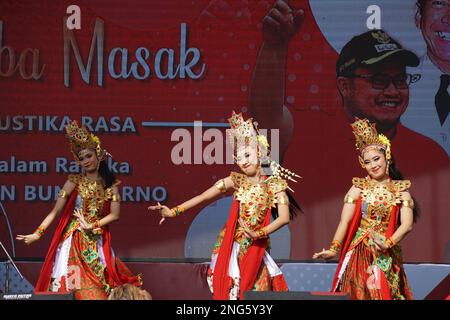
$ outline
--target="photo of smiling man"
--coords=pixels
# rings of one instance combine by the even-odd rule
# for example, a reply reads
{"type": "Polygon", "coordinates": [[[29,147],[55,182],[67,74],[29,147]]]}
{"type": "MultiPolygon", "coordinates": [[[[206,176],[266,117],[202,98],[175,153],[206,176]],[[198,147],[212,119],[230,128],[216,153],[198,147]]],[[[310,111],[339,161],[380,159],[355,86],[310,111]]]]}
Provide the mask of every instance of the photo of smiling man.
{"type": "Polygon", "coordinates": [[[345,111],[350,118],[356,117],[369,119],[377,123],[377,127],[388,136],[395,137],[400,117],[407,109],[409,96],[409,86],[415,79],[415,75],[407,74],[405,66],[413,67],[419,65],[419,59],[414,53],[402,48],[400,44],[391,38],[388,34],[381,30],[367,32],[354,37],[345,45],[340,54],[336,65],[337,85],[342,98],[345,111]]]}
{"type": "Polygon", "coordinates": [[[450,155],[450,120],[448,116],[450,109],[450,98],[449,94],[450,74],[450,1],[446,0],[418,0],[416,3],[417,10],[415,20],[416,25],[421,31],[426,47],[427,52],[420,60],[420,64],[418,68],[414,68],[414,73],[420,73],[421,79],[411,87],[410,102],[409,106],[405,113],[401,119],[402,124],[409,128],[434,140],[450,155]]]}
{"type": "MultiPolygon", "coordinates": [[[[333,221],[338,222],[335,212],[342,202],[340,186],[348,184],[348,176],[357,176],[361,173],[348,158],[353,155],[355,142],[348,129],[355,117],[364,118],[375,124],[378,131],[388,137],[396,146],[394,158],[405,177],[414,177],[415,182],[411,190],[423,215],[403,248],[407,259],[418,261],[445,260],[447,237],[441,222],[445,221],[448,211],[445,193],[448,179],[448,157],[444,150],[433,140],[407,127],[400,121],[402,116],[409,108],[410,93],[420,77],[415,71],[421,60],[414,52],[403,47],[401,43],[384,30],[369,30],[351,37],[337,53],[334,78],[332,72],[327,79],[319,78],[327,83],[321,85],[321,91],[306,98],[304,93],[301,99],[293,100],[286,88],[293,92],[295,86],[289,79],[290,70],[286,67],[291,46],[296,45],[293,40],[298,33],[302,39],[307,31],[308,16],[305,9],[279,1],[268,12],[262,22],[263,39],[251,81],[249,99],[250,110],[261,126],[268,129],[278,128],[281,142],[279,151],[283,164],[301,173],[304,181],[315,181],[307,185],[300,184],[297,189],[303,195],[302,208],[309,213],[291,225],[300,231],[292,235],[291,245],[294,250],[313,250],[314,245],[310,235],[314,234],[315,241],[329,241],[325,231],[334,232],[333,221]],[[337,88],[336,97],[325,97],[327,88],[337,88]],[[302,155],[297,154],[295,150],[302,150],[302,155]],[[325,154],[319,152],[326,150],[325,154]]],[[[303,74],[297,77],[300,86],[310,79],[317,75],[303,68],[303,74]]],[[[307,57],[292,61],[290,69],[307,57]]],[[[302,56],[307,54],[307,50],[301,51],[297,49],[302,56]]]]}

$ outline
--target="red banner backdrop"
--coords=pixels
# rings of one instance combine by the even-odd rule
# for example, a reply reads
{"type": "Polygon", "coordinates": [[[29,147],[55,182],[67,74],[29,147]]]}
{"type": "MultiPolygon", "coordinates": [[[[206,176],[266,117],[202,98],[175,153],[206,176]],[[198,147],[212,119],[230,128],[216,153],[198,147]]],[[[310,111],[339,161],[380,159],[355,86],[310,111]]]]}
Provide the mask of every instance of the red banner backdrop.
{"type": "MultiPolygon", "coordinates": [[[[113,156],[112,168],[122,182],[121,220],[112,226],[113,247],[120,256],[137,258],[186,256],[186,239],[191,225],[202,208],[197,208],[158,227],[158,217],[145,209],[149,204],[159,200],[171,207],[201,192],[238,167],[222,164],[194,163],[194,133],[189,143],[192,148],[191,163],[175,165],[171,157],[172,151],[179,142],[170,140],[177,122],[192,124],[195,120],[224,125],[232,110],[251,116],[248,100],[252,74],[262,39],[261,23],[274,1],[193,0],[189,1],[111,1],[91,0],[87,1],[1,1],[0,6],[1,33],[0,98],[0,193],[4,214],[0,220],[0,239],[11,248],[9,228],[14,235],[32,233],[52,207],[55,197],[69,174],[76,171],[63,128],[69,118],[84,123],[100,137],[103,145],[113,156]],[[75,3],[81,11],[81,29],[68,30],[65,23],[67,7],[75,3]]],[[[303,176],[303,180],[291,186],[305,213],[290,223],[288,259],[309,259],[314,252],[328,246],[339,220],[342,202],[354,176],[364,176],[351,141],[351,129],[344,114],[336,86],[335,63],[338,55],[319,29],[307,1],[291,1],[291,6],[304,8],[306,17],[301,29],[291,42],[287,54],[285,99],[294,121],[293,138],[284,157],[284,165],[303,176]]],[[[422,217],[404,243],[405,261],[443,262],[448,259],[448,217],[449,163],[447,155],[432,141],[412,131],[393,140],[392,149],[399,167],[412,182],[412,191],[422,208],[422,217]]],[[[45,237],[30,247],[15,242],[15,257],[44,257],[55,223],[45,237]]],[[[210,143],[201,135],[203,148],[210,143]]],[[[227,220],[218,218],[221,226],[227,220]]],[[[187,126],[189,133],[195,130],[187,126]]]]}

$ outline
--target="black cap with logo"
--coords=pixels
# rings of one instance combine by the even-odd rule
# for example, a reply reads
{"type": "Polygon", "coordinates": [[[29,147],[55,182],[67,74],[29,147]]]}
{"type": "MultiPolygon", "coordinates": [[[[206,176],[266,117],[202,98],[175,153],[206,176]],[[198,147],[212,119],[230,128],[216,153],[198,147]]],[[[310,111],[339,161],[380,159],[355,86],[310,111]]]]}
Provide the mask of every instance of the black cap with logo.
{"type": "Polygon", "coordinates": [[[414,67],[418,66],[420,61],[417,55],[411,51],[402,48],[400,44],[389,36],[384,30],[371,30],[360,35],[353,37],[342,49],[336,64],[336,74],[339,76],[343,76],[347,75],[357,68],[372,65],[390,59],[398,59],[399,64],[414,67]]]}

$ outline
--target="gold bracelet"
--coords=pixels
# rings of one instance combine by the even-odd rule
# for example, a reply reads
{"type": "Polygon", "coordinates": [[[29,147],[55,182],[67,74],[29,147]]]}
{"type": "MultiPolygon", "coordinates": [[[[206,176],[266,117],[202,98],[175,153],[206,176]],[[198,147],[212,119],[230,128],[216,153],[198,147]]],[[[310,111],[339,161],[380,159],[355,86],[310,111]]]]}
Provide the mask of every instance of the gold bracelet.
{"type": "Polygon", "coordinates": [[[100,224],[100,220],[96,220],[92,225],[92,229],[95,230],[93,229],[97,229],[101,228],[100,224]]]}
{"type": "Polygon", "coordinates": [[[403,200],[402,202],[402,206],[405,207],[413,209],[414,207],[414,202],[411,198],[410,200],[403,200]]]}
{"type": "Polygon", "coordinates": [[[68,193],[64,190],[62,188],[59,192],[59,198],[66,198],[68,197],[68,193]]]}
{"type": "Polygon", "coordinates": [[[289,205],[289,199],[287,195],[286,194],[282,194],[278,197],[278,201],[277,201],[279,205],[289,205]]]}
{"type": "Polygon", "coordinates": [[[121,198],[119,194],[113,194],[111,200],[113,202],[120,202],[121,200],[121,198]]]}
{"type": "Polygon", "coordinates": [[[330,247],[329,250],[337,254],[338,254],[340,250],[335,248],[336,247],[330,247]]]}
{"type": "Polygon", "coordinates": [[[341,242],[338,240],[333,240],[330,246],[330,249],[329,250],[334,252],[337,253],[340,251],[341,247],[341,242]]]}
{"type": "Polygon", "coordinates": [[[344,203],[352,204],[355,203],[355,198],[354,200],[351,196],[350,197],[347,193],[344,199],[344,203]]]}
{"type": "Polygon", "coordinates": [[[174,216],[178,216],[185,212],[185,208],[181,206],[176,206],[176,207],[171,209],[171,210],[174,215],[174,216]]]}
{"type": "Polygon", "coordinates": [[[389,247],[387,248],[391,248],[395,246],[395,244],[392,239],[391,237],[389,238],[385,241],[385,244],[389,247]]]}
{"type": "Polygon", "coordinates": [[[42,225],[38,227],[34,232],[34,234],[38,235],[39,238],[41,238],[45,232],[45,229],[42,225]]]}
{"type": "Polygon", "coordinates": [[[226,192],[226,188],[225,184],[224,179],[222,179],[218,181],[215,184],[215,185],[219,190],[219,191],[223,193],[226,192]]]}
{"type": "Polygon", "coordinates": [[[257,231],[256,230],[257,235],[257,239],[266,238],[268,235],[266,228],[264,228],[266,227],[262,228],[257,231]]]}

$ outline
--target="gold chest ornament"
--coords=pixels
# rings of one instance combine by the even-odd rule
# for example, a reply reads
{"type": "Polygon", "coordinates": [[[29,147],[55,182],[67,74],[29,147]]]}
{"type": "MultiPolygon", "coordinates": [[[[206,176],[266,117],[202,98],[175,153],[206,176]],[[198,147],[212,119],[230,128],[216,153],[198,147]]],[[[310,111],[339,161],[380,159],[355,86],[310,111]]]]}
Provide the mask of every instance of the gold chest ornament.
{"type": "MultiPolygon", "coordinates": [[[[112,195],[112,189],[110,188],[105,189],[104,185],[102,180],[96,181],[89,180],[86,176],[77,175],[76,176],[72,176],[70,180],[78,184],[78,192],[80,196],[83,200],[83,207],[87,210],[89,214],[89,218],[96,216],[100,211],[103,207],[106,200],[111,199],[112,195]]],[[[82,213],[86,214],[85,209],[82,213]]]]}
{"type": "Polygon", "coordinates": [[[279,192],[284,191],[288,186],[285,180],[271,176],[261,183],[254,183],[250,181],[246,175],[232,172],[231,177],[236,190],[234,193],[235,198],[240,202],[241,206],[240,217],[251,227],[257,227],[262,223],[265,217],[266,211],[270,208],[274,207],[277,202],[276,194],[279,192]]]}
{"type": "Polygon", "coordinates": [[[352,182],[354,186],[358,187],[362,190],[361,195],[362,200],[368,204],[377,218],[380,219],[394,206],[401,203],[401,192],[407,190],[411,186],[411,182],[408,180],[390,180],[381,183],[374,180],[369,177],[364,178],[353,178],[352,182]]]}

